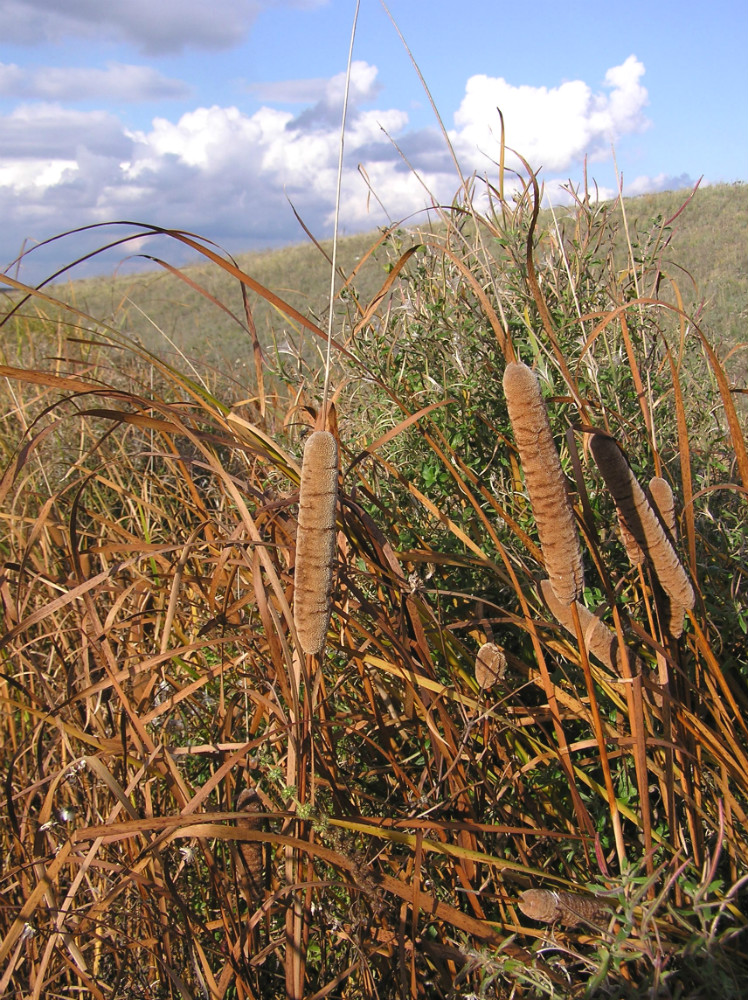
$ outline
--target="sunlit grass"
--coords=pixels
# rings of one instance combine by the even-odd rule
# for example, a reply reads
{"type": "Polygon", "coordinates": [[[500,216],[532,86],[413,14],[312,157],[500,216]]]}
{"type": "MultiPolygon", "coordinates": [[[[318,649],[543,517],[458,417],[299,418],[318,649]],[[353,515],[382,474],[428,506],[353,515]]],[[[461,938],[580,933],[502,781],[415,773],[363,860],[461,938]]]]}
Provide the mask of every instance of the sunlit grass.
{"type": "MultiPolygon", "coordinates": [[[[379,269],[378,285],[345,282],[335,334],[333,433],[339,438],[342,470],[333,611],[323,655],[300,655],[293,619],[296,513],[302,444],[321,404],[323,332],[316,318],[197,241],[215,273],[235,284],[234,323],[245,332],[246,368],[225,373],[193,357],[166,361],[129,341],[117,325],[36,293],[7,322],[3,433],[1,674],[0,995],[128,997],[389,997],[650,995],[743,997],[746,985],[737,937],[746,923],[742,882],[748,873],[748,663],[744,657],[747,451],[739,392],[697,321],[674,306],[683,274],[662,257],[661,225],[634,231],[622,262],[618,210],[579,197],[573,212],[535,222],[539,195],[530,176],[523,197],[505,203],[493,188],[488,212],[458,201],[436,228],[381,233],[368,261],[379,269]],[[517,358],[537,371],[572,500],[586,565],[583,605],[606,625],[616,654],[601,659],[583,627],[561,623],[542,598],[544,562],[500,383],[505,364],[517,358]],[[632,566],[620,541],[613,504],[589,455],[587,433],[594,427],[619,441],[641,483],[658,474],[672,483],[678,508],[678,553],[697,595],[680,640],[670,637],[667,602],[649,565],[632,566]],[[252,324],[256,296],[293,332],[276,354],[252,324]],[[486,640],[502,645],[507,667],[493,685],[475,681],[475,657],[486,640]],[[529,915],[522,899],[554,899],[552,924],[529,915]],[[528,889],[561,895],[522,897],[528,889]]],[[[184,287],[224,318],[223,299],[202,282],[184,287]]]]}

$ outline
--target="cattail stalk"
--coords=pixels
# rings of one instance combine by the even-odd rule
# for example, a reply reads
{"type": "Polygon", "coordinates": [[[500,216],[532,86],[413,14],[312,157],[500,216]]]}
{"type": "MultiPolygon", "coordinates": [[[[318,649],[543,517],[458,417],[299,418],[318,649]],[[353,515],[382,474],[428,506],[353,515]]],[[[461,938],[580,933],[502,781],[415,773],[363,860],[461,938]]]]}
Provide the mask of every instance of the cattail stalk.
{"type": "Polygon", "coordinates": [[[335,522],[338,484],[338,451],[334,436],[328,431],[316,431],[308,437],[304,450],[300,488],[299,510],[294,581],[294,618],[296,630],[302,648],[306,654],[318,654],[324,646],[331,611],[331,596],[336,537],[336,526],[335,522]]]}
{"type": "Polygon", "coordinates": [[[510,419],[525,476],[525,480],[537,527],[545,565],[555,595],[560,602],[568,606],[580,596],[583,585],[582,553],[566,481],[552,436],[546,408],[536,376],[527,366],[521,363],[509,363],[505,369],[503,384],[510,419]]]}
{"type": "Polygon", "coordinates": [[[685,608],[693,608],[695,601],[694,591],[682,564],[658,517],[632,471],[618,444],[612,438],[602,434],[593,434],[590,439],[590,447],[597,465],[614,500],[620,517],[649,561],[663,589],[673,603],[685,608]]]}

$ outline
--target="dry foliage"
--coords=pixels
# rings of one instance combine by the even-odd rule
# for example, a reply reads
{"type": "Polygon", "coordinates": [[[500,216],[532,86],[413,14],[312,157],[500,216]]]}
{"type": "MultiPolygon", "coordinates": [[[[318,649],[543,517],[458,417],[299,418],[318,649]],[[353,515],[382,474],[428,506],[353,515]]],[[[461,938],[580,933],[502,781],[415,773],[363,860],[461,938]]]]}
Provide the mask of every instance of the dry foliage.
{"type": "MultiPolygon", "coordinates": [[[[364,301],[346,275],[346,342],[333,342],[339,364],[353,368],[340,399],[341,484],[329,436],[300,469],[296,414],[315,410],[321,376],[299,352],[296,372],[271,367],[252,321],[250,295],[259,295],[289,326],[325,343],[323,330],[208,246],[173,232],[240,285],[256,367],[241,385],[149,355],[112,329],[8,277],[5,351],[19,343],[25,357],[5,357],[0,598],[4,629],[0,641],[0,996],[243,1000],[332,998],[585,997],[601,974],[610,996],[666,985],[673,995],[699,996],[699,962],[739,981],[734,934],[745,925],[739,881],[748,873],[748,741],[744,649],[734,612],[743,596],[741,534],[729,525],[744,510],[741,489],[719,472],[723,451],[704,471],[714,478],[697,495],[689,477],[708,447],[728,449],[733,478],[748,479],[748,462],[731,384],[705,340],[704,360],[717,385],[709,410],[725,424],[715,444],[689,427],[685,370],[674,361],[662,308],[638,300],[618,267],[599,273],[606,222],[585,198],[570,217],[570,233],[542,237],[542,283],[532,269],[539,198],[531,179],[516,201],[491,190],[495,211],[481,218],[465,203],[436,230],[412,238],[386,232],[370,255],[387,254],[382,287],[364,301]],[[668,643],[659,629],[659,605],[645,576],[598,542],[608,495],[575,466],[589,591],[582,594],[580,544],[545,406],[531,370],[509,363],[507,399],[542,546],[522,490],[498,380],[508,359],[521,355],[551,366],[574,440],[576,422],[628,429],[640,462],[671,475],[683,500],[682,538],[699,596],[680,644],[668,643]],[[474,658],[476,636],[500,635],[507,668],[495,689],[474,658]],[[313,663],[298,654],[295,641],[313,621],[305,649],[325,648],[313,663]],[[539,560],[554,574],[539,590],[535,576],[539,560]],[[340,551],[334,592],[329,587],[336,543],[340,551]],[[569,303],[591,288],[580,315],[569,303]],[[589,608],[605,607],[610,629],[589,608]]],[[[659,255],[636,280],[653,289],[664,281],[659,255]]]]}

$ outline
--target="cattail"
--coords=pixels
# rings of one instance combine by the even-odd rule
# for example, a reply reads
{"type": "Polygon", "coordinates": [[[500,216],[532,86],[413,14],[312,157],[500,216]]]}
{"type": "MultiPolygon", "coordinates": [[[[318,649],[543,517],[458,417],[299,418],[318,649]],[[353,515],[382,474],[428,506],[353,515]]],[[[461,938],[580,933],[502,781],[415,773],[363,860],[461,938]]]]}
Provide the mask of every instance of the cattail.
{"type": "MultiPolygon", "coordinates": [[[[625,647],[621,649],[616,632],[610,629],[595,615],[579,602],[575,602],[586,649],[613,672],[621,675],[626,673],[622,667],[622,656],[628,657],[629,671],[635,674],[640,672],[642,665],[638,658],[625,647]]],[[[543,597],[549,609],[556,619],[572,636],[576,637],[576,629],[571,606],[562,604],[557,598],[548,580],[541,580],[540,587],[543,597]]]]}
{"type": "Polygon", "coordinates": [[[663,589],[672,602],[686,608],[692,608],[696,602],[692,586],[673,546],[617,443],[606,435],[593,433],[590,440],[590,448],[607,486],[613,497],[620,517],[650,562],[663,589]]]}
{"type": "Polygon", "coordinates": [[[609,903],[591,895],[561,890],[529,889],[520,894],[518,905],[521,912],[531,919],[544,923],[553,923],[558,922],[569,927],[574,927],[582,923],[591,924],[598,927],[607,925],[612,912],[609,903]]]}
{"type": "Polygon", "coordinates": [[[617,511],[621,540],[632,565],[637,566],[641,565],[645,562],[645,557],[644,553],[638,544],[635,538],[629,530],[622,516],[617,511]]]}
{"type": "Polygon", "coordinates": [[[501,647],[492,642],[486,642],[481,647],[477,655],[475,663],[475,678],[479,685],[483,689],[490,687],[504,676],[507,666],[505,654],[501,647]]]}
{"type": "Polygon", "coordinates": [[[305,445],[301,476],[295,571],[294,612],[295,625],[300,644],[306,654],[320,653],[324,645],[331,612],[331,594],[336,535],[335,521],[338,480],[338,453],[335,438],[328,431],[316,431],[309,436],[305,445]]]}
{"type": "MultiPolygon", "coordinates": [[[[248,901],[255,900],[262,895],[264,876],[264,867],[263,844],[259,841],[239,841],[237,846],[242,865],[237,880],[248,901]]],[[[262,827],[264,819],[256,814],[263,812],[262,802],[256,789],[249,787],[242,790],[237,801],[237,811],[246,814],[241,826],[258,831],[262,827]]]]}
{"type": "MultiPolygon", "coordinates": [[[[674,497],[669,483],[660,477],[653,477],[650,481],[649,487],[650,495],[664,525],[673,541],[677,540],[677,526],[674,497]]],[[[669,634],[676,639],[682,635],[684,628],[684,620],[685,610],[683,606],[669,599],[667,603],[666,613],[667,621],[666,627],[669,634]]]]}
{"type": "Polygon", "coordinates": [[[673,540],[677,540],[677,526],[675,512],[675,504],[672,490],[668,482],[660,477],[654,477],[650,480],[649,487],[650,494],[664,525],[673,540]]]}
{"type": "Polygon", "coordinates": [[[537,379],[531,370],[523,363],[509,363],[505,369],[503,384],[510,418],[538,531],[546,569],[557,599],[568,606],[580,596],[583,585],[582,554],[566,481],[552,436],[546,409],[537,379]]]}

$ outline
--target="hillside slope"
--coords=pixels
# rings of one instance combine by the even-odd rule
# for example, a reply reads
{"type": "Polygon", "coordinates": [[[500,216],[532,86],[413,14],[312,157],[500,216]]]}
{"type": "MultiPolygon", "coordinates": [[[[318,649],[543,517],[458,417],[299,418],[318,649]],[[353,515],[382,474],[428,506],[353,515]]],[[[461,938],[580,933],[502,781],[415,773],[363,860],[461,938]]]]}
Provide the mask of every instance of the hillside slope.
{"type": "MultiPolygon", "coordinates": [[[[748,314],[748,185],[734,184],[699,189],[681,213],[677,214],[692,192],[682,191],[649,194],[625,200],[626,217],[632,241],[663,237],[662,269],[676,283],[689,312],[703,307],[699,320],[716,344],[733,345],[745,339],[748,314]],[[676,216],[668,231],[661,233],[662,224],[676,216]]],[[[171,353],[175,348],[196,359],[232,365],[251,349],[243,326],[182,280],[166,272],[153,270],[134,276],[82,280],[69,285],[62,295],[72,297],[79,308],[140,340],[151,349],[171,353]]],[[[329,262],[316,246],[308,243],[277,250],[238,256],[238,266],[298,310],[325,326],[329,289],[329,262]]],[[[243,321],[244,310],[237,282],[208,262],[185,268],[183,273],[243,321]]],[[[256,295],[249,302],[262,343],[297,343],[298,333],[290,322],[256,295]]],[[[387,257],[383,250],[368,258],[354,284],[362,302],[367,302],[386,279],[387,257]]],[[[348,274],[380,237],[378,231],[340,239],[338,260],[343,273],[348,274]]],[[[554,225],[549,212],[541,213],[540,231],[554,225]]],[[[621,217],[620,251],[626,254],[623,221],[621,217]]],[[[331,241],[321,244],[326,253],[331,254],[331,241]]],[[[418,238],[404,233],[404,245],[418,238]]]]}

